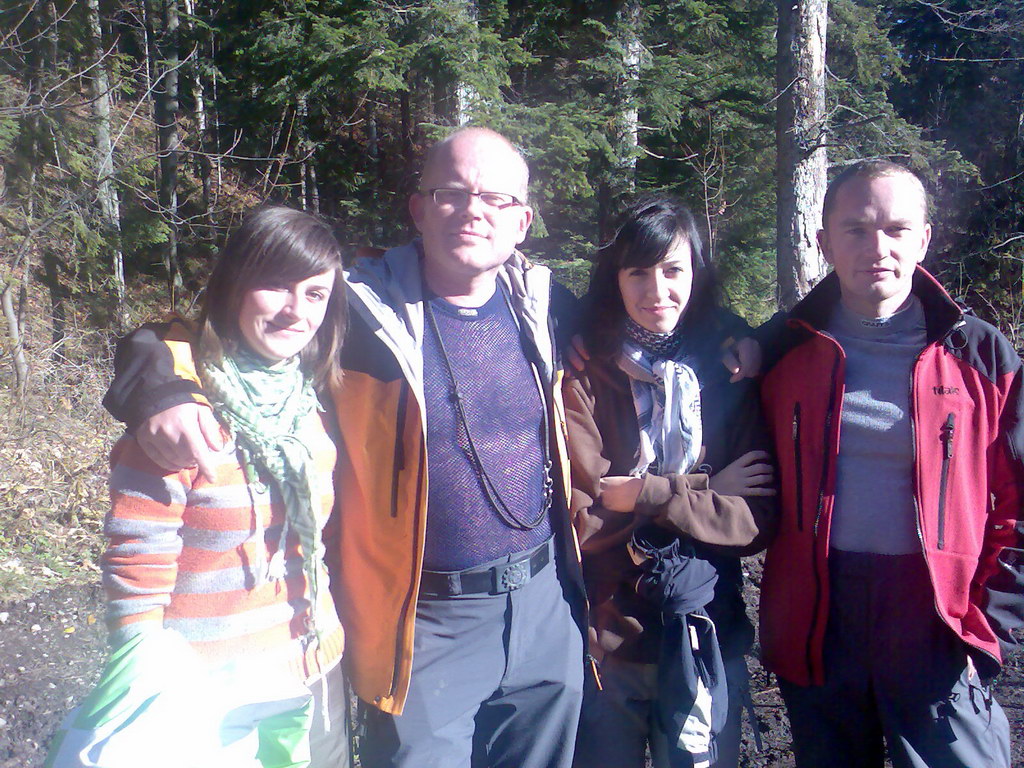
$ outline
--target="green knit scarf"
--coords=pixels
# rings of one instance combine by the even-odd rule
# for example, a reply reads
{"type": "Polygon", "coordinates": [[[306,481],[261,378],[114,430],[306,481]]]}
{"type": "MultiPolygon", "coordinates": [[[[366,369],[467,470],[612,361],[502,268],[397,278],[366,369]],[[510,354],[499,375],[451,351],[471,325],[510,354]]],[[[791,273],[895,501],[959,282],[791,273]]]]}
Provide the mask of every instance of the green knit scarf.
{"type": "Polygon", "coordinates": [[[304,422],[319,405],[311,380],[300,369],[298,355],[273,365],[248,350],[240,350],[232,355],[224,355],[220,361],[200,360],[199,372],[205,392],[216,414],[229,429],[241,454],[241,464],[248,482],[259,485],[261,477],[268,477],[281,494],[286,512],[277,550],[268,564],[264,578],[284,579],[286,540],[291,529],[297,533],[302,550],[304,568],[310,588],[311,629],[315,629],[315,612],[318,590],[318,564],[323,561],[323,546],[314,506],[319,500],[318,483],[311,451],[303,441],[304,422]]]}

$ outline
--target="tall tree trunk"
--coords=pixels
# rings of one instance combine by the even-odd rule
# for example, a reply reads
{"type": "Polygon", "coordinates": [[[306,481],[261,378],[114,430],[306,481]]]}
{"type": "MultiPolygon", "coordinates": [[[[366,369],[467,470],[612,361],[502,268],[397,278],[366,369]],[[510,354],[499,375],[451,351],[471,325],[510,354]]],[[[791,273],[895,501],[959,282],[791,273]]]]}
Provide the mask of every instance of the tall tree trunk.
{"type": "Polygon", "coordinates": [[[613,151],[608,170],[599,184],[597,192],[597,231],[600,242],[607,242],[614,234],[616,202],[635,193],[637,157],[639,145],[639,110],[636,96],[638,88],[643,49],[640,34],[640,26],[643,20],[643,10],[639,0],[629,0],[619,8],[616,21],[616,37],[621,51],[620,72],[613,80],[611,99],[616,111],[615,118],[610,130],[609,142],[613,151]]]}
{"type": "MultiPolygon", "coordinates": [[[[7,276],[0,291],[0,309],[6,322],[13,366],[13,381],[16,398],[22,400],[26,392],[30,371],[25,351],[25,311],[27,292],[26,284],[31,273],[29,255],[32,245],[30,241],[32,234],[30,227],[26,227],[24,234],[25,238],[15,255],[10,273],[7,276]],[[15,306],[15,293],[19,296],[18,306],[15,306]]],[[[30,201],[27,207],[28,218],[31,222],[32,205],[30,201]]]]}
{"type": "Polygon", "coordinates": [[[45,17],[45,29],[42,39],[45,45],[44,56],[51,74],[56,78],[57,74],[57,65],[59,54],[59,45],[58,24],[60,20],[54,0],[46,0],[43,6],[45,17]]]}
{"type": "Polygon", "coordinates": [[[24,349],[24,342],[23,327],[14,304],[14,294],[19,285],[24,286],[23,282],[16,281],[13,276],[8,279],[0,293],[0,306],[8,327],[8,338],[11,344],[14,373],[14,391],[19,399],[23,397],[26,391],[29,373],[29,368],[24,349]]]}
{"type": "Polygon", "coordinates": [[[41,259],[44,271],[44,281],[50,296],[51,306],[51,335],[52,345],[51,358],[58,361],[63,355],[61,348],[66,337],[67,326],[66,309],[66,304],[71,295],[69,290],[62,284],[60,277],[62,263],[60,259],[51,248],[44,248],[41,259]]]}
{"type": "Polygon", "coordinates": [[[639,143],[639,109],[636,95],[639,84],[642,53],[642,44],[639,31],[643,12],[640,0],[630,0],[620,10],[623,34],[622,46],[623,54],[623,80],[621,92],[624,100],[620,114],[620,134],[618,138],[619,170],[622,175],[625,191],[632,193],[635,189],[637,154],[639,143]]]}
{"type": "MultiPolygon", "coordinates": [[[[472,71],[479,66],[478,25],[478,9],[476,0],[451,0],[450,5],[455,16],[462,17],[455,22],[460,48],[455,60],[445,62],[445,66],[433,74],[431,97],[434,123],[464,126],[471,121],[473,108],[480,101],[479,92],[464,79],[464,73],[472,71]]],[[[440,35],[447,33],[439,30],[440,35]]]]}
{"type": "MultiPolygon", "coordinates": [[[[158,73],[155,70],[155,62],[159,55],[156,51],[155,34],[152,18],[151,0],[138,0],[138,11],[142,20],[141,28],[134,24],[130,26],[137,43],[144,53],[144,65],[141,69],[143,81],[141,85],[144,93],[151,94],[154,80],[158,73]]],[[[154,124],[156,124],[156,108],[155,99],[151,97],[149,101],[154,124]]],[[[159,141],[154,132],[154,150],[159,152],[159,141]]]]}
{"type": "MultiPolygon", "coordinates": [[[[186,26],[195,42],[197,53],[191,68],[192,76],[192,91],[197,137],[196,142],[198,151],[196,165],[202,188],[203,217],[207,230],[207,237],[212,240],[214,232],[211,183],[212,168],[209,134],[210,123],[207,112],[205,93],[206,89],[205,78],[201,65],[204,57],[199,53],[203,47],[194,33],[195,0],[184,0],[186,16],[186,26]]],[[[202,37],[205,42],[206,36],[205,32],[202,37]]]]}
{"type": "MultiPolygon", "coordinates": [[[[473,107],[479,100],[479,93],[464,80],[460,79],[456,84],[455,95],[455,107],[454,124],[461,126],[465,125],[471,121],[473,107]]],[[[476,0],[464,0],[464,12],[469,22],[474,26],[478,26],[478,6],[476,0]]],[[[467,65],[472,66],[478,58],[478,51],[474,45],[474,49],[468,52],[470,60],[467,65]]]]}
{"type": "Polygon", "coordinates": [[[31,257],[37,246],[33,229],[36,216],[44,216],[46,212],[36,205],[40,178],[39,169],[44,165],[47,149],[41,116],[44,110],[43,97],[56,64],[56,9],[51,1],[35,3],[25,20],[26,44],[26,83],[29,109],[19,139],[21,146],[15,157],[24,163],[18,174],[23,180],[19,187],[19,195],[25,221],[24,239],[17,249],[0,293],[0,309],[6,321],[12,359],[14,391],[19,400],[26,394],[30,370],[26,354],[28,288],[33,271],[31,257]]]}
{"type": "MultiPolygon", "coordinates": [[[[178,214],[177,209],[177,179],[180,147],[177,126],[178,96],[178,17],[177,0],[160,0],[160,14],[162,25],[156,47],[160,60],[152,70],[157,73],[158,81],[153,88],[160,172],[159,176],[158,201],[169,231],[168,238],[163,250],[162,259],[167,275],[172,307],[176,302],[178,293],[183,284],[178,256],[177,245],[178,214]]],[[[149,10],[150,25],[156,16],[156,8],[152,6],[158,0],[145,0],[149,10]]]]}
{"type": "Polygon", "coordinates": [[[609,180],[605,178],[598,183],[596,191],[597,211],[597,233],[599,245],[610,241],[614,235],[614,211],[613,194],[609,180]]]}
{"type": "Polygon", "coordinates": [[[300,167],[300,173],[303,209],[316,214],[320,213],[319,191],[317,183],[314,148],[309,133],[308,99],[303,95],[298,98],[297,105],[298,139],[298,152],[302,160],[300,167]]]}
{"type": "MultiPolygon", "coordinates": [[[[217,83],[218,83],[216,71],[210,79],[210,83],[213,105],[212,115],[213,121],[211,129],[214,173],[214,183],[211,198],[211,209],[216,209],[217,203],[217,197],[223,185],[223,168],[220,147],[220,134],[219,101],[217,83]]],[[[210,43],[210,60],[215,62],[216,58],[217,41],[214,37],[210,43]]]]}
{"type": "Polygon", "coordinates": [[[383,159],[379,141],[379,126],[376,105],[375,101],[369,100],[367,108],[367,134],[368,154],[373,165],[377,180],[383,185],[385,178],[385,171],[383,159]]]}
{"type": "Polygon", "coordinates": [[[825,129],[825,59],[827,12],[827,0],[778,0],[778,19],[776,84],[778,91],[776,123],[777,160],[776,188],[777,192],[777,264],[779,305],[788,310],[825,274],[825,264],[817,248],[816,238],[827,178],[827,159],[823,141],[825,129]]]}
{"type": "MultiPolygon", "coordinates": [[[[376,94],[367,101],[367,147],[369,157],[374,169],[377,182],[379,188],[386,188],[385,163],[379,140],[379,128],[376,103],[376,94]]],[[[383,206],[375,201],[375,214],[373,218],[373,233],[370,245],[375,245],[384,241],[385,232],[383,222],[386,214],[383,206]]]]}
{"type": "Polygon", "coordinates": [[[311,156],[308,161],[307,174],[308,172],[308,181],[307,183],[310,196],[309,203],[309,210],[318,216],[321,212],[320,207],[320,193],[318,185],[315,160],[315,157],[311,156]]]}
{"type": "Polygon", "coordinates": [[[117,332],[123,332],[127,326],[127,316],[125,302],[125,281],[121,237],[118,191],[114,183],[113,149],[110,126],[110,90],[102,38],[102,31],[97,0],[87,0],[86,5],[91,59],[93,76],[90,80],[96,159],[97,197],[101,227],[111,253],[111,269],[114,288],[114,316],[117,332]]]}
{"type": "Polygon", "coordinates": [[[416,191],[416,178],[415,174],[416,162],[414,148],[414,128],[412,112],[411,93],[414,86],[411,76],[407,74],[406,78],[409,88],[400,93],[401,148],[404,167],[402,173],[400,197],[404,198],[416,191]]]}

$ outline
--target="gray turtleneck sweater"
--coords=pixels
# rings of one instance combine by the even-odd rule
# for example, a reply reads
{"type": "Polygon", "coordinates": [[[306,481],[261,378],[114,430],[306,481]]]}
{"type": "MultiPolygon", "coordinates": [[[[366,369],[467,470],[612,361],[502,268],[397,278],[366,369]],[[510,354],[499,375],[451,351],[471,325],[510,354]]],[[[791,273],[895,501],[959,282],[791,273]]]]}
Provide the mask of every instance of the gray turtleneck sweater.
{"type": "Polygon", "coordinates": [[[914,472],[914,451],[910,414],[911,370],[926,341],[925,319],[920,301],[912,295],[902,309],[890,317],[875,319],[864,318],[839,305],[825,329],[837,339],[846,353],[845,393],[842,406],[835,506],[831,522],[830,546],[839,550],[895,555],[921,552],[913,496],[914,472]]]}

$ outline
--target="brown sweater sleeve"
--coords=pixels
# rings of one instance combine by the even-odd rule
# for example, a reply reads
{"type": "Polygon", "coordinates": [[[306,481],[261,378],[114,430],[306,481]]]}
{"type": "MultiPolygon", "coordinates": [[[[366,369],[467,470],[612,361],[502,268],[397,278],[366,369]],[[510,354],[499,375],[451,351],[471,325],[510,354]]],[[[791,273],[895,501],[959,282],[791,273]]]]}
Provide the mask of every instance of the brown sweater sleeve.
{"type": "MultiPolygon", "coordinates": [[[[649,476],[636,506],[639,512],[652,516],[658,524],[707,544],[728,548],[735,555],[751,555],[763,550],[774,535],[778,522],[775,496],[735,496],[721,494],[709,488],[710,477],[706,474],[670,475],[664,476],[649,476]]],[[[738,383],[725,383],[718,386],[729,387],[729,412],[717,421],[716,429],[721,433],[706,441],[709,454],[705,457],[717,472],[749,451],[762,450],[771,453],[771,446],[763,419],[756,383],[748,379],[738,383]]]]}
{"type": "Polygon", "coordinates": [[[657,524],[706,544],[728,548],[738,555],[753,554],[765,548],[774,517],[764,508],[763,497],[746,497],[721,494],[708,488],[709,476],[705,474],[672,475],[667,476],[647,475],[636,509],[637,513],[651,516],[657,524]]]}
{"type": "Polygon", "coordinates": [[[634,525],[633,515],[606,510],[600,503],[600,479],[611,474],[612,458],[606,454],[603,436],[594,417],[595,400],[586,377],[569,376],[565,381],[563,392],[567,421],[572,483],[571,512],[582,550],[587,553],[598,552],[627,541],[634,525]]]}
{"type": "MultiPolygon", "coordinates": [[[[647,474],[633,514],[614,512],[601,507],[599,485],[602,476],[628,474],[627,464],[635,453],[635,413],[630,399],[624,395],[599,408],[594,389],[586,376],[568,378],[565,391],[573,485],[572,512],[584,552],[601,551],[625,542],[637,525],[652,518],[658,524],[706,544],[726,548],[736,555],[752,554],[764,548],[775,529],[774,498],[729,496],[709,490],[709,475],[700,473],[662,476],[647,474]],[[624,428],[631,421],[633,430],[624,428]]],[[[715,452],[727,457],[722,466],[751,450],[767,448],[768,443],[758,411],[760,405],[755,392],[751,390],[738,399],[738,411],[729,421],[733,427],[715,452]]]]}

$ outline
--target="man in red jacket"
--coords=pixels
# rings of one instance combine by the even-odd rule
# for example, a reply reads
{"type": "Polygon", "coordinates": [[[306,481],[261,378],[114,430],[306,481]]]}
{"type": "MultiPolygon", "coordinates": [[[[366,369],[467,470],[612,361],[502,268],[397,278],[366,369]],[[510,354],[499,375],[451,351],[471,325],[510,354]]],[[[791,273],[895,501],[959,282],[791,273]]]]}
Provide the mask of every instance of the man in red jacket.
{"type": "Polygon", "coordinates": [[[1024,523],[1021,512],[1024,481],[1024,403],[1021,360],[996,328],[964,313],[921,266],[931,237],[927,196],[919,179],[904,167],[884,161],[864,161],[846,169],[829,185],[818,244],[834,270],[790,312],[785,353],[764,380],[762,395],[779,462],[782,515],[778,535],[767,551],[761,603],[761,640],[766,666],[777,675],[790,717],[798,766],[882,767],[886,744],[894,766],[1009,766],[1008,721],[987,687],[1024,617],[1024,523]]]}

